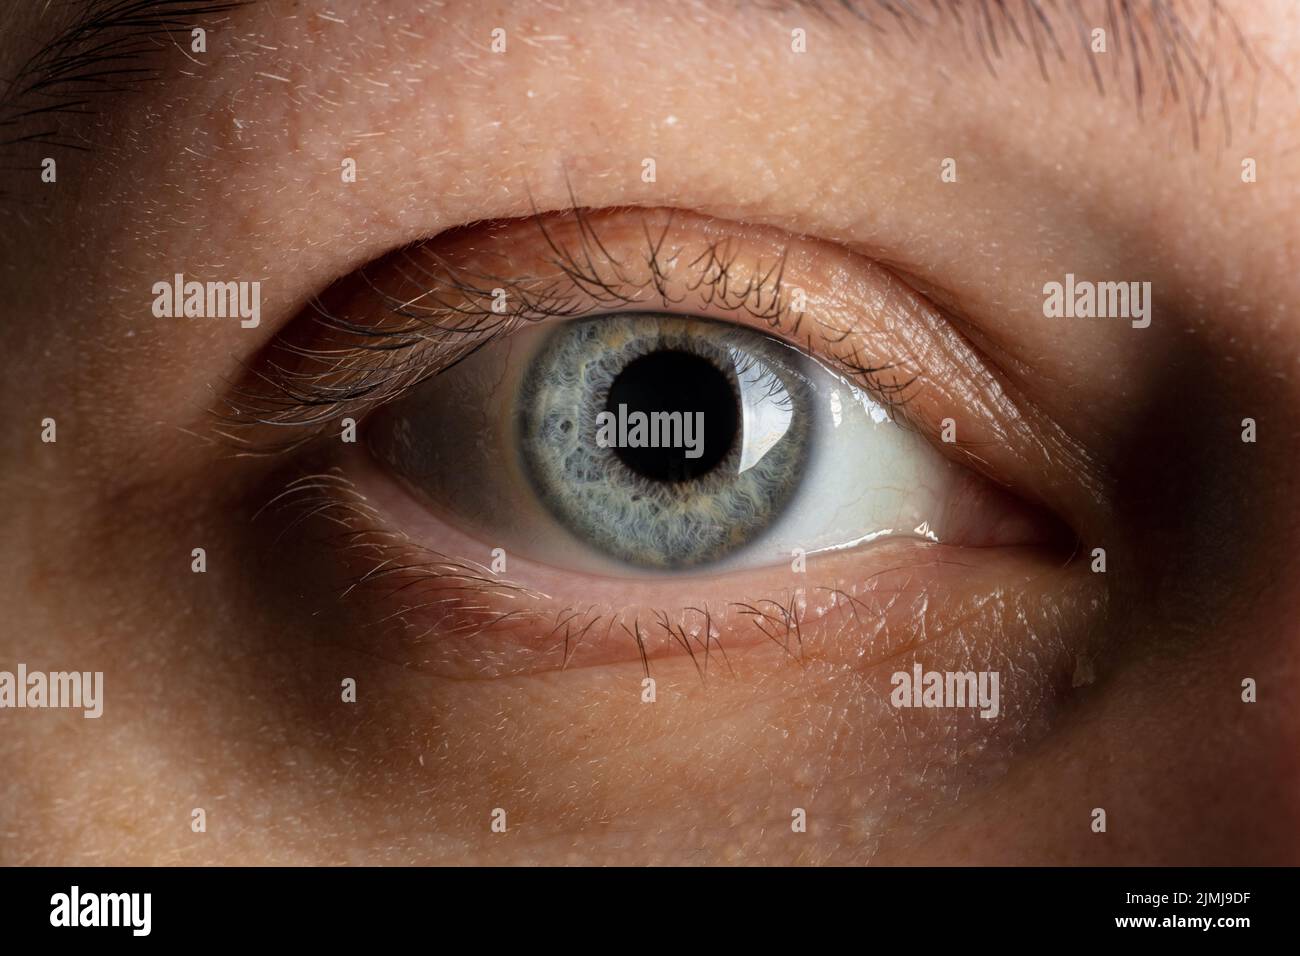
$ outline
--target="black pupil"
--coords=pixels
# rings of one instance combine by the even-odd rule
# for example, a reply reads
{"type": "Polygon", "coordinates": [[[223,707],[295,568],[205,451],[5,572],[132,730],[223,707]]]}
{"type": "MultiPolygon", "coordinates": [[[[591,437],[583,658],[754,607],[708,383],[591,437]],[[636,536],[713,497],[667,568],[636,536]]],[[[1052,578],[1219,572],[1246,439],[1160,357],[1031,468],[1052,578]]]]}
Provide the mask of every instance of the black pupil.
{"type": "MultiPolygon", "coordinates": [[[[619,405],[626,406],[627,433],[631,438],[634,413],[641,412],[649,423],[653,413],[680,412],[681,428],[674,431],[677,438],[691,438],[691,449],[680,440],[675,447],[628,447],[628,442],[615,443],[614,452],[630,469],[655,481],[686,481],[707,474],[725,458],[736,440],[739,424],[738,400],[729,379],[709,360],[686,351],[664,350],[644,355],[628,363],[611,384],[605,409],[619,417],[619,405]],[[699,457],[686,456],[693,448],[700,451],[699,457]],[[702,413],[702,430],[698,428],[697,412],[702,413]]],[[[658,432],[666,445],[669,429],[661,415],[658,432]]],[[[654,431],[647,425],[645,432],[647,444],[654,431]]]]}

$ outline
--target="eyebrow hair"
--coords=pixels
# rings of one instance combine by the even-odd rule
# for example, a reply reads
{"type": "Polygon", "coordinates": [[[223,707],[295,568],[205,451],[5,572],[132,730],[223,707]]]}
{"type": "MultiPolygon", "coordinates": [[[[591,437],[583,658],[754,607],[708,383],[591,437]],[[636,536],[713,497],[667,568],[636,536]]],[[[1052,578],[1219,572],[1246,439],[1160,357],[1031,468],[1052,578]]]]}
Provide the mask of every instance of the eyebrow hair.
{"type": "Polygon", "coordinates": [[[10,150],[26,142],[84,151],[91,147],[67,133],[64,116],[94,114],[106,96],[140,88],[161,75],[158,54],[177,45],[174,33],[191,30],[198,19],[245,6],[251,0],[74,0],[80,8],[72,23],[25,61],[0,94],[0,150],[10,150]]]}
{"type": "Polygon", "coordinates": [[[1254,125],[1259,79],[1263,68],[1244,32],[1221,0],[773,0],[776,7],[804,9],[832,20],[844,15],[865,24],[867,34],[882,42],[898,32],[908,41],[918,42],[923,32],[955,31],[964,53],[970,54],[973,46],[988,72],[998,76],[998,65],[1015,49],[1032,52],[1043,81],[1050,81],[1052,63],[1065,64],[1071,52],[1082,53],[1097,92],[1104,96],[1108,89],[1098,57],[1092,52],[1093,30],[1104,29],[1114,71],[1125,71],[1139,117],[1148,99],[1156,96],[1182,104],[1187,112],[1193,148],[1200,148],[1200,128],[1212,101],[1218,104],[1226,146],[1232,141],[1227,85],[1235,71],[1219,61],[1221,39],[1233,45],[1252,80],[1250,126],[1254,125]],[[1190,13],[1199,14],[1204,35],[1197,36],[1190,13]]]}
{"type": "MultiPolygon", "coordinates": [[[[834,20],[846,15],[866,28],[867,35],[885,43],[895,33],[914,43],[924,34],[955,28],[964,53],[970,55],[972,46],[988,71],[997,76],[997,65],[1016,47],[1032,52],[1044,81],[1049,79],[1051,62],[1064,63],[1071,48],[1088,53],[1092,29],[1106,28],[1117,71],[1126,60],[1139,115],[1155,81],[1162,97],[1183,102],[1189,117],[1193,148],[1199,148],[1200,126],[1212,100],[1218,104],[1227,144],[1232,140],[1226,83],[1231,70],[1222,68],[1216,58],[1220,30],[1231,37],[1253,77],[1256,95],[1261,67],[1247,39],[1220,0],[766,0],[756,0],[750,5],[772,11],[802,10],[834,20]],[[1195,36],[1183,11],[1189,6],[1202,10],[1210,38],[1209,48],[1195,36]],[[1067,32],[1073,32],[1078,43],[1061,42],[1067,32]],[[1090,20],[1087,7],[1100,12],[1090,20]]],[[[0,155],[30,142],[85,152],[91,142],[68,131],[67,116],[94,114],[109,95],[138,89],[161,77],[158,55],[177,44],[174,34],[191,29],[196,20],[257,3],[248,0],[74,0],[82,8],[74,22],[29,58],[0,93],[0,155]]],[[[1106,94],[1106,84],[1096,57],[1088,54],[1086,61],[1099,94],[1106,94]]]]}

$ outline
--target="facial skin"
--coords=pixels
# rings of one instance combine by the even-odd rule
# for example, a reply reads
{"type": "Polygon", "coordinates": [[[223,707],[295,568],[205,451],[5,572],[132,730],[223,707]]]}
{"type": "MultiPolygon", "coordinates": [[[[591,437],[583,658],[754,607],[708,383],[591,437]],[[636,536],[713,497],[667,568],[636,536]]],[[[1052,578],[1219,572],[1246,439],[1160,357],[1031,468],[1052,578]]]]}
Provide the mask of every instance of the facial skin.
{"type": "MultiPolygon", "coordinates": [[[[965,27],[947,21],[908,37],[797,6],[630,2],[483,5],[343,0],[328,10],[271,1],[209,18],[206,54],[166,53],[159,81],[122,97],[78,130],[96,146],[86,153],[22,144],[4,186],[15,211],[2,235],[0,425],[0,669],[104,671],[104,713],[0,709],[0,863],[496,863],[1270,864],[1300,862],[1299,526],[1290,493],[1300,478],[1300,270],[1300,107],[1288,79],[1300,75],[1300,8],[1287,0],[1227,3],[1258,65],[1192,1],[1182,13],[1221,80],[1196,130],[1149,61],[1140,116],[1126,59],[1102,55],[1103,96],[1074,47],[1041,78],[1031,47],[1006,42],[990,72],[965,27]],[[548,596],[514,629],[430,639],[423,618],[377,626],[399,609],[380,588],[339,596],[381,553],[337,548],[338,529],[405,535],[404,545],[485,564],[491,546],[411,498],[365,447],[340,443],[334,418],[318,440],[279,454],[241,457],[212,420],[278,335],[311,336],[309,299],[365,265],[419,239],[464,265],[486,257],[525,273],[538,238],[523,225],[448,239],[450,228],[569,210],[577,198],[630,260],[646,221],[733,237],[748,264],[788,248],[823,324],[850,330],[863,356],[919,377],[911,425],[938,444],[939,421],[952,416],[962,442],[942,453],[1071,529],[1075,551],[884,542],[810,559],[806,580],[785,565],[734,575],[617,582],[512,558],[511,579],[548,596]],[[658,636],[654,704],[643,703],[643,662],[612,616],[618,608],[670,608],[672,620],[705,603],[725,617],[708,666],[658,636]],[[917,662],[936,670],[999,670],[1002,714],[894,709],[890,675],[917,662]],[[1067,275],[1153,283],[1153,322],[1045,318],[1042,287],[1067,275]],[[262,282],[261,321],[154,318],[152,285],[174,275],[262,282]],[[295,480],[336,469],[348,483],[311,522],[253,515],[295,480]],[[555,613],[581,604],[614,635],[566,670],[554,665],[555,613]],[[806,618],[796,638],[766,636],[728,605],[789,596],[802,587],[806,618]],[[57,183],[40,182],[39,161],[57,155],[57,183]],[[57,443],[40,441],[45,417],[57,420],[57,443]],[[194,547],[206,549],[207,572],[190,571],[194,547]],[[506,52],[490,52],[493,28],[506,29],[506,52]],[[341,181],[343,158],[357,160],[356,182],[341,181]],[[1242,182],[1243,158],[1257,161],[1257,182],[1242,182]],[[1243,679],[1258,683],[1258,702],[1242,702],[1243,679]],[[806,53],[791,51],[793,28],[806,30],[806,53]],[[340,700],[343,679],[356,680],[356,703],[340,700]],[[826,605],[836,588],[860,603],[826,605]]],[[[25,10],[0,37],[6,75],[65,24],[25,10]]],[[[760,326],[751,315],[685,302],[679,311],[760,326]]]]}

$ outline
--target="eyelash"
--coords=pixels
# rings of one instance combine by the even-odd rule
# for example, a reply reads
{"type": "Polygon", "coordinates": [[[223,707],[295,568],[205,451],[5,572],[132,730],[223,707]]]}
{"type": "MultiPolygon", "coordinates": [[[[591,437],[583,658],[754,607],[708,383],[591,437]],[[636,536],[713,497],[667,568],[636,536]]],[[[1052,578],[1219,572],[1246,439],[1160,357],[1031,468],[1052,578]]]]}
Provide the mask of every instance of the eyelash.
{"type": "MultiPolygon", "coordinates": [[[[269,454],[293,450],[317,438],[331,422],[346,416],[357,417],[397,398],[424,380],[450,368],[499,337],[536,322],[593,313],[589,301],[612,310],[631,305],[648,307],[639,294],[652,291],[666,309],[680,305],[686,297],[670,298],[666,279],[675,269],[687,270],[686,290],[704,307],[718,305],[733,313],[743,313],[792,340],[801,334],[805,314],[792,312],[783,284],[785,253],[765,268],[758,262],[742,285],[733,277],[741,253],[727,238],[713,243],[683,266],[663,252],[673,215],[656,235],[644,226],[644,278],[635,278],[599,237],[589,211],[575,203],[564,213],[535,213],[529,218],[551,251],[549,263],[559,271],[556,278],[492,276],[461,271],[423,245],[401,249],[403,279],[418,278],[419,294],[402,298],[383,292],[364,268],[357,273],[389,318],[368,326],[333,313],[318,296],[308,304],[324,342],[303,347],[279,335],[269,350],[287,356],[287,361],[266,360],[266,370],[248,369],[249,384],[231,386],[223,408],[215,411],[216,433],[243,454],[269,454]],[[578,248],[566,247],[546,225],[566,215],[577,224],[578,248]],[[286,441],[265,442],[257,426],[287,427],[305,432],[286,441]]],[[[897,422],[917,380],[914,376],[901,381],[890,373],[892,365],[874,366],[858,360],[856,350],[824,360],[874,395],[897,422]]],[[[842,344],[850,332],[821,326],[821,337],[829,344],[842,344]]],[[[810,333],[797,348],[818,359],[810,333]]]]}
{"type": "MultiPolygon", "coordinates": [[[[563,667],[568,667],[585,636],[621,631],[638,646],[644,675],[650,677],[650,661],[658,649],[647,645],[657,639],[662,647],[678,646],[689,654],[700,680],[707,680],[713,653],[719,655],[729,671],[731,666],[720,637],[724,629],[737,629],[733,616],[779,647],[792,661],[803,664],[803,628],[833,612],[860,629],[864,626],[858,611],[860,607],[870,616],[881,613],[864,599],[835,586],[811,589],[825,596],[829,606],[811,616],[805,589],[789,589],[781,601],[768,596],[728,602],[721,614],[707,606],[676,610],[642,609],[629,620],[624,611],[593,614],[594,608],[563,607],[552,614],[531,608],[503,611],[484,606],[487,600],[547,600],[548,596],[505,579],[473,561],[454,558],[415,543],[400,532],[385,530],[378,514],[338,465],[296,478],[254,514],[253,521],[274,515],[282,522],[277,541],[307,521],[333,530],[319,537],[320,543],[331,545],[345,558],[365,563],[366,571],[350,573],[347,585],[336,595],[339,601],[360,590],[373,591],[383,599],[405,598],[401,606],[369,621],[371,630],[395,624],[404,632],[407,645],[418,648],[434,633],[439,641],[449,638],[473,639],[505,624],[542,624],[546,629],[541,655],[562,651],[563,667]],[[446,612],[419,630],[407,616],[434,607],[446,612]],[[466,619],[444,629],[445,622],[457,614],[466,619]]],[[[912,599],[919,611],[928,604],[923,591],[912,599]]],[[[885,599],[891,608],[899,598],[893,594],[885,599]]]]}

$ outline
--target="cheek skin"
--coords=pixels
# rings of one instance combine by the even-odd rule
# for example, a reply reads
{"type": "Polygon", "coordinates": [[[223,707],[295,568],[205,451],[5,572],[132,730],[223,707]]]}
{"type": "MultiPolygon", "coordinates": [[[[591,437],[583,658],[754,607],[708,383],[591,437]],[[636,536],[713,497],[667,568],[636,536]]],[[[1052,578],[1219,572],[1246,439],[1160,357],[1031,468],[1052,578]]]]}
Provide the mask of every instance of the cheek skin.
{"type": "MultiPolygon", "coordinates": [[[[309,724],[350,743],[343,802],[363,799],[368,781],[385,774],[407,774],[409,782],[386,793],[387,812],[402,820],[432,815],[423,848],[430,852],[449,841],[495,860],[560,859],[669,862],[702,850],[705,859],[864,862],[888,847],[903,851],[936,813],[1005,772],[1013,757],[1041,738],[1070,701],[1078,663],[1058,625],[1088,609],[1063,607],[1031,588],[998,590],[981,601],[962,601],[921,589],[862,597],[857,613],[876,616],[868,625],[831,615],[803,630],[802,653],[763,643],[732,647],[724,665],[716,652],[707,680],[682,655],[651,661],[656,700],[646,703],[639,664],[611,665],[493,680],[457,681],[431,678],[348,652],[333,660],[336,670],[317,666],[322,687],[332,686],[342,667],[369,690],[364,707],[318,714],[309,724]],[[909,670],[914,659],[928,668],[989,667],[1003,675],[1002,714],[991,722],[967,713],[894,709],[889,701],[891,671],[909,670]],[[495,843],[484,832],[491,809],[504,806],[511,817],[511,840],[495,843]],[[814,822],[806,844],[789,841],[789,814],[804,807],[814,822]]],[[[369,832],[373,845],[384,845],[400,832],[395,824],[369,832]]]]}
{"type": "MultiPolygon", "coordinates": [[[[14,632],[47,635],[84,642],[78,659],[107,673],[109,719],[5,741],[6,765],[27,768],[9,784],[10,818],[27,841],[6,846],[5,861],[93,861],[108,847],[119,862],[303,862],[320,859],[322,834],[340,835],[338,853],[368,862],[679,861],[689,852],[712,860],[857,861],[903,851],[927,820],[1035,743],[1074,702],[1071,677],[1093,638],[1073,628],[1104,611],[1079,583],[1032,560],[996,559],[944,581],[925,567],[890,571],[865,588],[862,567],[810,569],[810,583],[852,592],[803,628],[788,652],[765,638],[734,634],[738,621],[719,627],[727,658],[715,649],[706,680],[684,653],[651,661],[657,700],[643,704],[640,661],[489,679],[448,679],[416,666],[412,647],[373,627],[378,607],[356,620],[317,573],[330,559],[300,560],[298,538],[249,520],[250,509],[224,497],[193,503],[176,480],[121,498],[102,524],[74,529],[86,561],[48,564],[52,592],[80,594],[39,621],[15,617],[14,632]],[[999,718],[892,708],[890,674],[917,661],[929,669],[997,668],[1003,679],[999,718]],[[209,573],[176,575],[178,541],[208,546],[209,573]],[[53,839],[37,839],[68,805],[100,809],[53,839]],[[209,810],[210,841],[190,838],[187,813],[196,805],[209,810]],[[797,806],[809,812],[807,841],[792,843],[788,815],[797,806]],[[76,754],[77,774],[39,756],[48,752],[76,754]],[[347,676],[357,681],[357,704],[342,704],[339,683],[347,676]],[[507,809],[510,832],[491,834],[490,813],[507,809]],[[93,627],[83,619],[82,606],[97,608],[93,627]]],[[[44,660],[33,645],[17,648],[34,665],[44,660]]]]}

